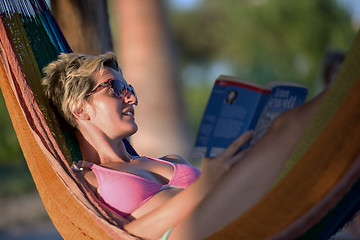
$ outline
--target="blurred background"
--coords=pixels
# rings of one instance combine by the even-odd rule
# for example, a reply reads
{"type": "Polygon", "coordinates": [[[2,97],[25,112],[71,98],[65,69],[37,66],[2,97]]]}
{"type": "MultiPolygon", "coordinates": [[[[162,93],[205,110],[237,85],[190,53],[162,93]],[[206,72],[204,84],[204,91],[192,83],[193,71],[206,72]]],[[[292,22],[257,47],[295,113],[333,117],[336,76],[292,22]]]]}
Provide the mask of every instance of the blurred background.
{"type": "MultiPolygon", "coordinates": [[[[309,0],[297,1],[275,0],[169,0],[165,1],[155,0],[81,0],[75,1],[65,0],[59,1],[53,0],[48,2],[73,51],[97,54],[110,50],[116,52],[126,80],[135,87],[139,96],[139,105],[136,109],[135,116],[140,130],[131,140],[139,154],[157,157],[171,153],[189,156],[206,103],[215,79],[221,74],[237,76],[262,84],[272,81],[294,81],[308,86],[311,98],[324,88],[323,67],[330,53],[346,54],[360,25],[360,0],[309,0]]],[[[0,102],[0,239],[61,239],[52,225],[42,205],[23,157],[1,94],[0,102]]]]}

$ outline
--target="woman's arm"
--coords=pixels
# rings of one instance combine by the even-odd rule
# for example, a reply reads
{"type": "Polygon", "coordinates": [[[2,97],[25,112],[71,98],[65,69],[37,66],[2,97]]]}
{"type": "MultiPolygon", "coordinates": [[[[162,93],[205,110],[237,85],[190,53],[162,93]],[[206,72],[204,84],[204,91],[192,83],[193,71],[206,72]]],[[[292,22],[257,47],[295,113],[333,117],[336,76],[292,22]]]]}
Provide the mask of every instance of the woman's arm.
{"type": "MultiPolygon", "coordinates": [[[[158,231],[164,232],[173,226],[176,226],[168,238],[173,239],[203,239],[231,222],[259,201],[271,188],[278,175],[315,113],[326,91],[324,92],[311,101],[299,107],[286,112],[277,118],[268,131],[255,146],[244,154],[235,154],[238,148],[250,137],[246,134],[234,142],[225,152],[215,159],[204,159],[204,170],[198,181],[166,203],[163,207],[156,209],[155,219],[150,213],[136,223],[144,229],[149,229],[149,238],[159,237],[153,234],[150,228],[159,227],[158,231]],[[159,226],[155,226],[153,219],[158,220],[159,226]],[[222,173],[218,174],[219,167],[222,173]]],[[[127,226],[131,227],[132,222],[127,226]]]]}
{"type": "Polygon", "coordinates": [[[188,187],[173,197],[160,207],[131,222],[123,227],[130,233],[146,239],[155,239],[159,237],[168,230],[177,224],[193,211],[196,207],[206,196],[209,192],[216,184],[219,179],[237,162],[241,159],[242,153],[237,153],[238,149],[250,139],[253,134],[250,132],[246,132],[231,144],[221,155],[214,159],[205,158],[203,161],[202,173],[198,179],[188,187]]]}
{"type": "Polygon", "coordinates": [[[282,169],[317,110],[326,92],[326,90],[312,100],[301,106],[286,112],[278,117],[267,132],[243,157],[241,161],[237,164],[221,179],[216,186],[198,206],[195,210],[190,213],[181,223],[177,225],[171,233],[168,239],[203,239],[219,230],[233,221],[254,205],[273,187],[274,183],[282,169]]]}

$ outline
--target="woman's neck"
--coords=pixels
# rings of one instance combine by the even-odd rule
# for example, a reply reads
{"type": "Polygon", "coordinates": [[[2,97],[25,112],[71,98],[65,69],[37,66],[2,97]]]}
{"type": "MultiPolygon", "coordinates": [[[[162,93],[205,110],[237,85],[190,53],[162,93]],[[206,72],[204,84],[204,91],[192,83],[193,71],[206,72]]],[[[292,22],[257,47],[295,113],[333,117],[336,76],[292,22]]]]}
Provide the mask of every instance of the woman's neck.
{"type": "Polygon", "coordinates": [[[92,162],[98,164],[103,164],[111,162],[130,162],[132,158],[127,152],[125,147],[122,141],[122,139],[112,140],[103,134],[94,132],[91,134],[87,134],[78,130],[76,132],[76,136],[78,140],[83,157],[84,161],[92,162]]]}

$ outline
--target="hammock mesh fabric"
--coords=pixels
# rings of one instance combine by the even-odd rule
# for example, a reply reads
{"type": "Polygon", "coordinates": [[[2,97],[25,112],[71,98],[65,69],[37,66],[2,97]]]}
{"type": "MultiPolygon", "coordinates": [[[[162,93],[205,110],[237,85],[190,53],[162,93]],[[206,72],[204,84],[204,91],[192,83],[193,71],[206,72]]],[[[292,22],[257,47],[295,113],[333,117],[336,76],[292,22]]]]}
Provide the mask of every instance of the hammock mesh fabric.
{"type": "Polygon", "coordinates": [[[43,1],[3,1],[0,3],[1,11],[0,33],[1,55],[2,63],[0,71],[1,77],[0,85],[11,119],[28,166],[45,207],[55,226],[64,239],[130,239],[134,238],[122,230],[121,226],[128,221],[120,218],[115,222],[104,209],[106,209],[77,179],[68,164],[79,157],[77,146],[66,140],[60,123],[41,90],[40,82],[41,76],[40,69],[56,58],[59,52],[71,52],[49,10],[43,1]]]}
{"type": "MultiPolygon", "coordinates": [[[[20,144],[38,190],[47,211],[57,229],[65,239],[136,239],[121,228],[127,221],[119,216],[115,216],[80,183],[68,165],[73,161],[81,158],[76,145],[62,127],[62,123],[54,112],[42,93],[40,84],[41,74],[40,69],[54,59],[61,52],[72,52],[65,40],[44,1],[26,0],[17,1],[3,0],[0,3],[1,12],[0,33],[1,56],[0,75],[0,86],[20,144]]],[[[360,93],[360,71],[358,65],[360,61],[360,37],[358,36],[326,98],[287,165],[278,183],[262,200],[232,223],[209,238],[211,239],[327,239],[345,224],[358,211],[360,203],[360,160],[357,156],[360,152],[360,93]]]]}

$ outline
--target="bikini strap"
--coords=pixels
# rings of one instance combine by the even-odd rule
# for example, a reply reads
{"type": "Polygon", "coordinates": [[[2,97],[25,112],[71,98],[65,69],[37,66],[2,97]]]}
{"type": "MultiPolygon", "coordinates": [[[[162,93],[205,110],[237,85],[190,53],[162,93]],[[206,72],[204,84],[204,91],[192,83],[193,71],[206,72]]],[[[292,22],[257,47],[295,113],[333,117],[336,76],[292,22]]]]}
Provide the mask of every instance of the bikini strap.
{"type": "Polygon", "coordinates": [[[78,162],[73,162],[72,166],[71,167],[73,171],[83,171],[85,167],[86,168],[92,169],[92,168],[94,164],[94,163],[89,162],[82,160],[78,162]]]}

